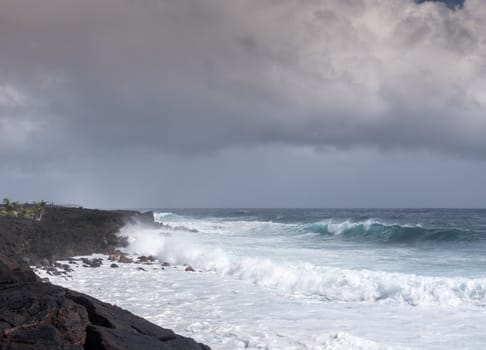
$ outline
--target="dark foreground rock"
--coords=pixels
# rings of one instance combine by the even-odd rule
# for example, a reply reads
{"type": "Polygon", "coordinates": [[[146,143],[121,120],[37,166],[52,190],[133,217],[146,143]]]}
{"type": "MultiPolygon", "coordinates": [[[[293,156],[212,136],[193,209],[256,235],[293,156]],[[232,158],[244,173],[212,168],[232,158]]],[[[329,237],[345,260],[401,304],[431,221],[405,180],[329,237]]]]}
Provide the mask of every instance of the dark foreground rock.
{"type": "Polygon", "coordinates": [[[26,282],[36,282],[40,281],[36,274],[29,267],[24,260],[21,255],[24,250],[25,244],[12,235],[5,235],[0,232],[0,286],[26,282]]]}
{"type": "Polygon", "coordinates": [[[35,350],[52,349],[114,349],[165,349],[204,350],[209,348],[190,339],[177,335],[171,330],[161,328],[145,320],[117,307],[99,301],[86,295],[46,283],[32,282],[10,285],[1,285],[0,290],[0,349],[4,350],[9,349],[35,350]]]}
{"type": "MultiPolygon", "coordinates": [[[[101,302],[86,295],[47,283],[42,283],[25,261],[61,258],[78,254],[88,254],[112,250],[119,242],[115,232],[129,220],[134,220],[135,214],[127,212],[86,211],[85,209],[51,208],[41,222],[0,216],[0,350],[137,350],[209,350],[207,346],[176,334],[171,330],[162,328],[115,306],[101,302]]],[[[97,261],[82,262],[97,265],[97,261]]],[[[144,220],[150,220],[147,214],[144,220]]]]}

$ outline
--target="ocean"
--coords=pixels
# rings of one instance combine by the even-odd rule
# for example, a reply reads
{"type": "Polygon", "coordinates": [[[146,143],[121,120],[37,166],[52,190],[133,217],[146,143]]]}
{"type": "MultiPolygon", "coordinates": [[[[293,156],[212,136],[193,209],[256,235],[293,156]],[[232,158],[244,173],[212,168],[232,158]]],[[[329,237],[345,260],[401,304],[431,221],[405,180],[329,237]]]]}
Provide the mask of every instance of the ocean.
{"type": "Polygon", "coordinates": [[[210,345],[214,349],[486,349],[486,333],[483,328],[486,323],[486,210],[415,209],[155,209],[154,219],[167,225],[157,229],[136,225],[127,226],[121,233],[129,239],[128,252],[135,255],[154,255],[162,262],[169,262],[172,266],[162,268],[160,264],[148,265],[143,272],[137,264],[121,264],[120,269],[113,269],[106,263],[99,269],[77,267],[70,277],[50,276],[51,281],[118,305],[162,326],[210,345]],[[196,272],[185,272],[186,265],[191,265],[196,272]]]}

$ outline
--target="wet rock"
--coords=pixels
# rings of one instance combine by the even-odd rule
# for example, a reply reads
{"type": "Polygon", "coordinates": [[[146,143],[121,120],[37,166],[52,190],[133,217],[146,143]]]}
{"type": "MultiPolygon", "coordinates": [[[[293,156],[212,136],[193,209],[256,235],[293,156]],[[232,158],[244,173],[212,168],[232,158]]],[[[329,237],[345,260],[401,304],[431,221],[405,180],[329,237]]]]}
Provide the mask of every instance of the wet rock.
{"type": "Polygon", "coordinates": [[[27,283],[0,287],[0,349],[43,350],[59,349],[80,350],[126,350],[139,349],[210,350],[207,346],[195,342],[194,340],[177,335],[173,331],[159,327],[122,309],[99,301],[86,295],[49,284],[35,283],[27,283]]]}
{"type": "Polygon", "coordinates": [[[130,258],[125,255],[121,255],[118,260],[118,262],[123,263],[133,263],[133,259],[130,258]]]}
{"type": "Polygon", "coordinates": [[[0,314],[2,318],[0,325],[0,349],[26,349],[30,350],[39,349],[82,349],[86,339],[86,329],[88,325],[88,315],[86,309],[65,297],[65,291],[61,288],[49,284],[35,283],[29,283],[10,288],[0,289],[0,314]]]}
{"type": "Polygon", "coordinates": [[[142,267],[138,267],[137,270],[142,271],[148,271],[142,267]]]}
{"type": "Polygon", "coordinates": [[[99,267],[102,265],[102,259],[100,258],[89,259],[87,258],[83,258],[81,259],[85,267],[90,267],[94,268],[99,267]]]}
{"type": "Polygon", "coordinates": [[[186,267],[185,270],[187,272],[195,272],[195,271],[192,266],[191,267],[190,265],[186,267]]]}
{"type": "Polygon", "coordinates": [[[114,263],[109,266],[112,268],[119,268],[119,265],[118,265],[114,263]]]}
{"type": "Polygon", "coordinates": [[[164,267],[170,267],[171,266],[170,263],[166,262],[163,262],[162,265],[164,267]]]}
{"type": "Polygon", "coordinates": [[[56,270],[52,270],[54,271],[47,271],[47,275],[48,274],[51,276],[60,276],[64,273],[56,270]]]}
{"type": "Polygon", "coordinates": [[[73,270],[70,265],[67,264],[55,263],[55,267],[58,267],[56,268],[61,269],[67,272],[72,272],[73,270]]]}
{"type": "Polygon", "coordinates": [[[108,258],[109,261],[118,261],[120,258],[121,254],[110,254],[108,258]]]}
{"type": "Polygon", "coordinates": [[[0,253],[0,285],[12,283],[17,283],[21,281],[27,281],[31,282],[40,281],[39,277],[20,259],[14,256],[3,256],[0,253]]]}
{"type": "MultiPolygon", "coordinates": [[[[118,250],[115,251],[115,252],[109,255],[108,260],[110,261],[124,263],[132,263],[134,262],[133,259],[129,258],[126,254],[118,250]]],[[[137,260],[137,262],[140,262],[140,260],[137,260]]]]}
{"type": "Polygon", "coordinates": [[[67,273],[66,271],[57,269],[56,267],[48,266],[43,268],[47,273],[48,274],[52,276],[57,276],[66,275],[67,273]]]}
{"type": "Polygon", "coordinates": [[[142,263],[148,263],[156,261],[156,258],[151,255],[149,256],[141,256],[137,258],[138,261],[142,263]]]}

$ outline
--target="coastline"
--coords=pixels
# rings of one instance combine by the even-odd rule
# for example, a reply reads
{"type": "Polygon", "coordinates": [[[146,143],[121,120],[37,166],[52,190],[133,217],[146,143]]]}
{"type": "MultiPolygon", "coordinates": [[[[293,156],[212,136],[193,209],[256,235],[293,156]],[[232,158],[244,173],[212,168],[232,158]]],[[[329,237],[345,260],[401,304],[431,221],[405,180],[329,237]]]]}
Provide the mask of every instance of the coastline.
{"type": "Polygon", "coordinates": [[[154,223],[150,213],[143,214],[135,211],[112,211],[54,206],[48,206],[42,221],[0,215],[0,239],[4,243],[0,248],[0,309],[2,316],[0,320],[0,348],[5,349],[142,349],[208,350],[209,347],[160,327],[117,307],[65,288],[42,282],[28,265],[52,265],[55,261],[77,255],[99,253],[110,254],[126,243],[115,234],[126,224],[132,222],[154,223]]]}

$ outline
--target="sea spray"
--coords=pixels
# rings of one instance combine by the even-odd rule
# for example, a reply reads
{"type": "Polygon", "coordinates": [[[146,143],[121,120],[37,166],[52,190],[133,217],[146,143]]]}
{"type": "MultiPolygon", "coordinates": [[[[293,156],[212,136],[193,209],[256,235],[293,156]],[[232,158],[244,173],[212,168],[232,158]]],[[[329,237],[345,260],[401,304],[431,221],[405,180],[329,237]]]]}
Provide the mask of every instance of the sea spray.
{"type": "Polygon", "coordinates": [[[226,234],[251,233],[258,234],[263,233],[268,234],[285,232],[289,234],[319,234],[326,238],[331,237],[337,239],[391,243],[469,242],[486,239],[482,232],[465,228],[444,227],[436,226],[425,227],[421,224],[399,223],[370,218],[362,220],[346,219],[327,219],[310,222],[284,223],[271,221],[249,220],[234,220],[223,220],[215,218],[194,219],[168,212],[154,214],[154,221],[162,223],[173,222],[191,229],[199,230],[208,233],[217,234],[222,232],[226,234]]]}
{"type": "Polygon", "coordinates": [[[182,232],[172,232],[166,229],[157,229],[134,225],[129,225],[122,230],[120,234],[128,238],[128,251],[132,253],[154,255],[165,261],[175,264],[187,264],[207,272],[211,272],[247,281],[263,287],[272,288],[284,293],[319,298],[325,301],[401,303],[415,306],[420,305],[437,305],[453,307],[464,304],[486,306],[486,278],[473,279],[434,277],[378,271],[342,269],[315,265],[304,261],[295,261],[290,258],[284,262],[262,257],[242,256],[225,251],[220,247],[208,246],[195,242],[190,234],[182,232]]]}

